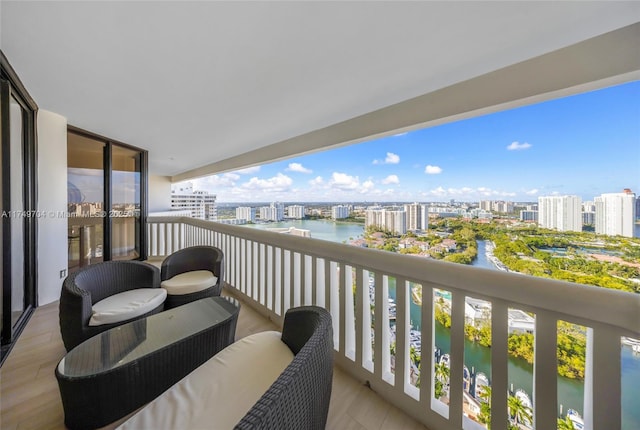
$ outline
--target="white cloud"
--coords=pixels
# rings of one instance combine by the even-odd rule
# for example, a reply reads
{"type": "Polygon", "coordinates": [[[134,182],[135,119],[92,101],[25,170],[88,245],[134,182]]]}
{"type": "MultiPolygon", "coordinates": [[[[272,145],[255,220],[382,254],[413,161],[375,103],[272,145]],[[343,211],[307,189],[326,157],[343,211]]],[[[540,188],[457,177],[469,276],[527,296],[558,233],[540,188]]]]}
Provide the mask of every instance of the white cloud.
{"type": "Polygon", "coordinates": [[[383,181],[382,179],[382,183],[386,185],[391,184],[398,184],[400,183],[399,179],[397,175],[388,175],[383,181]]]}
{"type": "Polygon", "coordinates": [[[385,159],[385,163],[388,164],[398,164],[400,160],[400,159],[399,155],[389,152],[388,152],[386,157],[385,159]]]}
{"type": "Polygon", "coordinates": [[[355,177],[347,174],[338,172],[334,172],[331,179],[329,183],[332,187],[343,190],[354,190],[359,187],[360,182],[358,177],[356,175],[355,177]]]}
{"type": "Polygon", "coordinates": [[[525,192],[526,195],[531,195],[531,196],[539,194],[539,190],[537,189],[532,189],[530,190],[525,192]]]}
{"type": "Polygon", "coordinates": [[[471,188],[473,187],[465,187],[457,188],[453,187],[445,188],[441,186],[436,188],[422,193],[424,197],[442,198],[447,199],[452,198],[470,200],[477,200],[491,197],[496,198],[511,198],[516,196],[516,193],[504,191],[495,190],[485,187],[471,188]]]}
{"type": "Polygon", "coordinates": [[[249,181],[241,185],[242,188],[248,190],[263,190],[268,192],[289,191],[294,181],[289,177],[279,172],[277,175],[271,178],[265,179],[261,179],[256,177],[252,177],[249,181]]]}
{"type": "Polygon", "coordinates": [[[226,174],[213,175],[201,178],[196,179],[192,181],[194,191],[195,190],[201,190],[213,192],[215,193],[219,187],[232,187],[236,185],[236,181],[241,177],[234,173],[224,173],[226,174]]]}
{"type": "Polygon", "coordinates": [[[324,181],[322,177],[321,176],[317,176],[317,177],[309,181],[309,184],[313,187],[318,187],[323,185],[324,183],[324,181]]]}
{"type": "Polygon", "coordinates": [[[373,164],[397,164],[401,161],[399,155],[390,152],[386,152],[386,157],[384,161],[378,160],[377,159],[373,161],[373,164]]]}
{"type": "Polygon", "coordinates": [[[259,172],[260,170],[260,166],[252,166],[254,167],[250,167],[243,169],[242,169],[235,171],[235,173],[245,175],[253,174],[259,172]]]}
{"type": "Polygon", "coordinates": [[[308,174],[312,173],[312,170],[305,168],[302,164],[298,163],[290,163],[286,169],[284,170],[290,171],[308,174]]]}
{"type": "Polygon", "coordinates": [[[525,150],[531,147],[532,145],[526,142],[522,143],[518,142],[519,141],[515,141],[506,147],[507,150],[525,150]]]}
{"type": "Polygon", "coordinates": [[[400,137],[408,134],[408,132],[401,132],[403,133],[399,133],[395,135],[392,136],[394,137],[400,137]]]}
{"type": "Polygon", "coordinates": [[[362,184],[361,193],[365,193],[370,192],[374,190],[375,186],[374,182],[371,180],[367,180],[362,184]]]}
{"type": "Polygon", "coordinates": [[[443,172],[442,168],[438,166],[428,165],[425,168],[425,173],[428,174],[439,174],[443,172]]]}

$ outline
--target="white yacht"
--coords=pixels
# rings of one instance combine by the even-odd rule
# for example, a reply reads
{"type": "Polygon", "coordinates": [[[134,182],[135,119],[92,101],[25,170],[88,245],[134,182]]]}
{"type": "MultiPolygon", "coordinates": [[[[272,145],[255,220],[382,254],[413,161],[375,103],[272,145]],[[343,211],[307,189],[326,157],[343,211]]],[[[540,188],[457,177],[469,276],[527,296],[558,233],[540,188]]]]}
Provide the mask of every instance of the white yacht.
{"type": "Polygon", "coordinates": [[[568,409],[567,414],[566,416],[571,420],[576,430],[583,430],[584,428],[584,422],[581,416],[578,412],[573,409],[568,409]]]}

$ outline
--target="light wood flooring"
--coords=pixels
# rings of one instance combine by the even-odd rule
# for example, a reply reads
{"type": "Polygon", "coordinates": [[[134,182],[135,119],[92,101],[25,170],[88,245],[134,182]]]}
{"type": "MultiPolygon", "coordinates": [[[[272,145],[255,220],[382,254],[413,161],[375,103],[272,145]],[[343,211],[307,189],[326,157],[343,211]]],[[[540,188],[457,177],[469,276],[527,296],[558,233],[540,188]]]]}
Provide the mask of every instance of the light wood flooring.
{"type": "MultiPolygon", "coordinates": [[[[57,384],[54,374],[54,368],[65,353],[59,330],[58,317],[58,302],[38,307],[15,346],[0,369],[0,430],[45,429],[64,429],[64,416],[57,384]]],[[[364,430],[393,429],[391,430],[426,430],[426,428],[380,397],[370,389],[349,376],[337,366],[334,370],[333,386],[327,429],[364,430]]],[[[241,338],[253,333],[268,330],[277,330],[276,326],[270,321],[264,318],[246,304],[242,303],[237,327],[236,338],[241,338]]]]}

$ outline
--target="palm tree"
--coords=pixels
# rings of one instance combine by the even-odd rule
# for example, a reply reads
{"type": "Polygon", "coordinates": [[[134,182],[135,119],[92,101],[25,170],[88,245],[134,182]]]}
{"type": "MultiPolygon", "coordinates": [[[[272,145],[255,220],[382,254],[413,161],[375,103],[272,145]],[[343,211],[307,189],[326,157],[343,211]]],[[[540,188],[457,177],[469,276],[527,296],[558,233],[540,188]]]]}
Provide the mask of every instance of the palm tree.
{"type": "Polygon", "coordinates": [[[560,430],[576,430],[576,426],[575,428],[574,423],[570,418],[566,417],[564,419],[560,418],[558,418],[557,423],[557,429],[560,430]]]}
{"type": "Polygon", "coordinates": [[[450,371],[449,367],[444,363],[440,362],[435,365],[435,377],[439,380],[444,384],[448,384],[449,383],[450,371]]]}
{"type": "Polygon", "coordinates": [[[421,353],[420,355],[412,344],[410,347],[410,360],[417,366],[421,365],[420,364],[421,356],[421,353]]]}
{"type": "Polygon", "coordinates": [[[491,421],[491,386],[485,385],[481,387],[478,395],[483,401],[480,406],[482,411],[478,417],[480,422],[487,425],[487,428],[490,429],[491,421]]]}
{"type": "Polygon", "coordinates": [[[532,422],[532,411],[530,407],[525,405],[521,400],[521,399],[516,396],[509,395],[508,402],[508,407],[510,415],[515,421],[516,424],[522,423],[529,424],[532,422]]]}

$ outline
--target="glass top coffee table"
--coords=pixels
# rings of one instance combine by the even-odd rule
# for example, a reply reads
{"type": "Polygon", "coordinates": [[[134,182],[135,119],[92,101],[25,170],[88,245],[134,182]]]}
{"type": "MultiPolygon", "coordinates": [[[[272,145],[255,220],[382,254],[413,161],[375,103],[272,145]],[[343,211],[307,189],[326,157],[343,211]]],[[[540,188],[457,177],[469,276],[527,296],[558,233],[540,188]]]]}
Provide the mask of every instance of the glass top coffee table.
{"type": "Polygon", "coordinates": [[[234,341],[236,324],[240,306],[234,298],[211,297],[192,302],[106,331],[89,339],[72,349],[60,362],[56,369],[56,376],[60,389],[65,415],[65,424],[70,428],[97,428],[122,418],[153,399],[234,341]]]}

